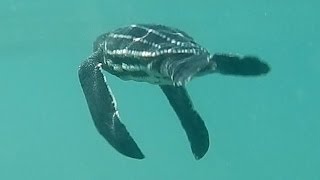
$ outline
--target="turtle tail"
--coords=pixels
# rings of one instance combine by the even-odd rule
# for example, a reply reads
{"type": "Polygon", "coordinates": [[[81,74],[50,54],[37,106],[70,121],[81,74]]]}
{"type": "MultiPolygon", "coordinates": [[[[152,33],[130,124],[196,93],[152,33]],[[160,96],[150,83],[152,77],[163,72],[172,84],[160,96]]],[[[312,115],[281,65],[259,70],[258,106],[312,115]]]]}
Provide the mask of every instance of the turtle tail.
{"type": "Polygon", "coordinates": [[[257,76],[267,74],[270,70],[270,68],[268,64],[262,61],[258,57],[250,56],[242,56],[244,57],[234,55],[226,54],[215,54],[211,57],[211,61],[215,62],[217,67],[216,68],[217,72],[227,75],[251,76],[257,76]]]}

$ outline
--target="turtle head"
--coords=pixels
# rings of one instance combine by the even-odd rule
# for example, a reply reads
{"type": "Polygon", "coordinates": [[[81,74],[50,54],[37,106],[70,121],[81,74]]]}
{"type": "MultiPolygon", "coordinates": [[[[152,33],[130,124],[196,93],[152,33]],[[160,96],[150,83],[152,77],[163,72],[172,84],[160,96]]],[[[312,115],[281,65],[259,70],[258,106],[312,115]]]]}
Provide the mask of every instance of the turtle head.
{"type": "Polygon", "coordinates": [[[210,61],[215,62],[216,66],[216,71],[222,74],[229,75],[250,76],[255,76],[264,75],[270,72],[270,67],[267,63],[262,61],[260,58],[253,56],[243,56],[243,57],[235,55],[227,54],[215,54],[211,56],[210,61]]]}

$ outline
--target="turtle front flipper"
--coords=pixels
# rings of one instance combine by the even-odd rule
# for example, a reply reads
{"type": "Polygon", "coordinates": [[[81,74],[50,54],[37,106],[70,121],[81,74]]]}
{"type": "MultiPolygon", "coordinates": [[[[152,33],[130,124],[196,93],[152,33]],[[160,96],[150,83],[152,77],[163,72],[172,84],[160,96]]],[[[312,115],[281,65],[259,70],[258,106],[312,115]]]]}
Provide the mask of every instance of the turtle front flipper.
{"type": "Polygon", "coordinates": [[[258,58],[253,56],[246,56],[242,57],[234,55],[226,54],[215,54],[211,57],[210,61],[216,63],[216,69],[219,73],[227,75],[231,75],[250,76],[256,76],[266,74],[270,71],[270,68],[268,64],[262,61],[258,58]]]}
{"type": "Polygon", "coordinates": [[[89,107],[89,109],[95,125],[100,134],[118,151],[123,154],[129,157],[143,160],[144,156],[139,148],[124,126],[120,121],[119,114],[116,106],[116,102],[112,94],[111,90],[107,84],[103,75],[101,71],[101,63],[97,63],[94,59],[89,59],[80,66],[78,73],[81,85],[89,107]]]}
{"type": "Polygon", "coordinates": [[[184,86],[180,86],[160,85],[162,90],[167,97],[171,105],[177,114],[190,142],[192,151],[196,159],[201,159],[205,155],[208,150],[209,146],[209,138],[208,131],[202,119],[198,113],[193,107],[193,105],[186,90],[184,86]]]}

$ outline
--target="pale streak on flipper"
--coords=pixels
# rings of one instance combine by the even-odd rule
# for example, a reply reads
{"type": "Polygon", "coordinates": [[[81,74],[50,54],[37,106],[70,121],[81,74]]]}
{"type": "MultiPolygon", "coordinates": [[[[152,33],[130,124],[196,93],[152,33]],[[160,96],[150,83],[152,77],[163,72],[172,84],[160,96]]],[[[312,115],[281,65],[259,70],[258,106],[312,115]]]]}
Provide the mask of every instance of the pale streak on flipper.
{"type": "Polygon", "coordinates": [[[208,131],[202,119],[198,113],[194,108],[189,96],[184,86],[180,86],[160,85],[162,90],[168,99],[170,103],[177,115],[186,133],[191,146],[192,151],[196,160],[201,159],[205,155],[208,150],[209,146],[209,138],[208,131]]]}
{"type": "Polygon", "coordinates": [[[100,67],[101,64],[97,63],[91,59],[87,59],[80,67],[78,73],[81,85],[87,101],[91,115],[94,121],[95,126],[99,132],[117,151],[129,157],[139,159],[143,159],[144,155],[143,154],[133,139],[130,135],[125,126],[121,123],[115,100],[109,87],[106,82],[100,67]]]}

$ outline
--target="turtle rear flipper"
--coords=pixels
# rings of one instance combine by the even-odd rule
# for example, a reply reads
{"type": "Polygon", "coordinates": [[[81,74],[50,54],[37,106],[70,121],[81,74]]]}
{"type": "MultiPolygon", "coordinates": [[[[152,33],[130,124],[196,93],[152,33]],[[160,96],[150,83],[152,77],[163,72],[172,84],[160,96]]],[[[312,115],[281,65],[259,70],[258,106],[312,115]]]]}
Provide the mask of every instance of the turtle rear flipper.
{"type": "Polygon", "coordinates": [[[186,133],[190,143],[193,154],[196,159],[201,159],[205,155],[208,150],[209,146],[209,134],[204,122],[198,113],[193,107],[193,105],[186,90],[184,86],[161,85],[162,90],[167,97],[171,105],[175,111],[186,133]]]}
{"type": "Polygon", "coordinates": [[[126,127],[121,123],[115,100],[112,94],[111,90],[107,84],[103,75],[101,71],[101,64],[95,62],[94,59],[89,59],[80,66],[78,73],[81,85],[87,101],[91,115],[94,121],[95,126],[99,132],[116,150],[125,155],[129,157],[143,160],[144,156],[139,148],[135,142],[126,129],[126,127]]]}
{"type": "Polygon", "coordinates": [[[250,76],[256,76],[266,74],[270,71],[270,69],[269,65],[262,61],[258,58],[253,56],[246,56],[242,57],[233,55],[225,54],[214,54],[211,58],[210,60],[216,63],[216,69],[219,73],[227,75],[231,75],[250,76]]]}

